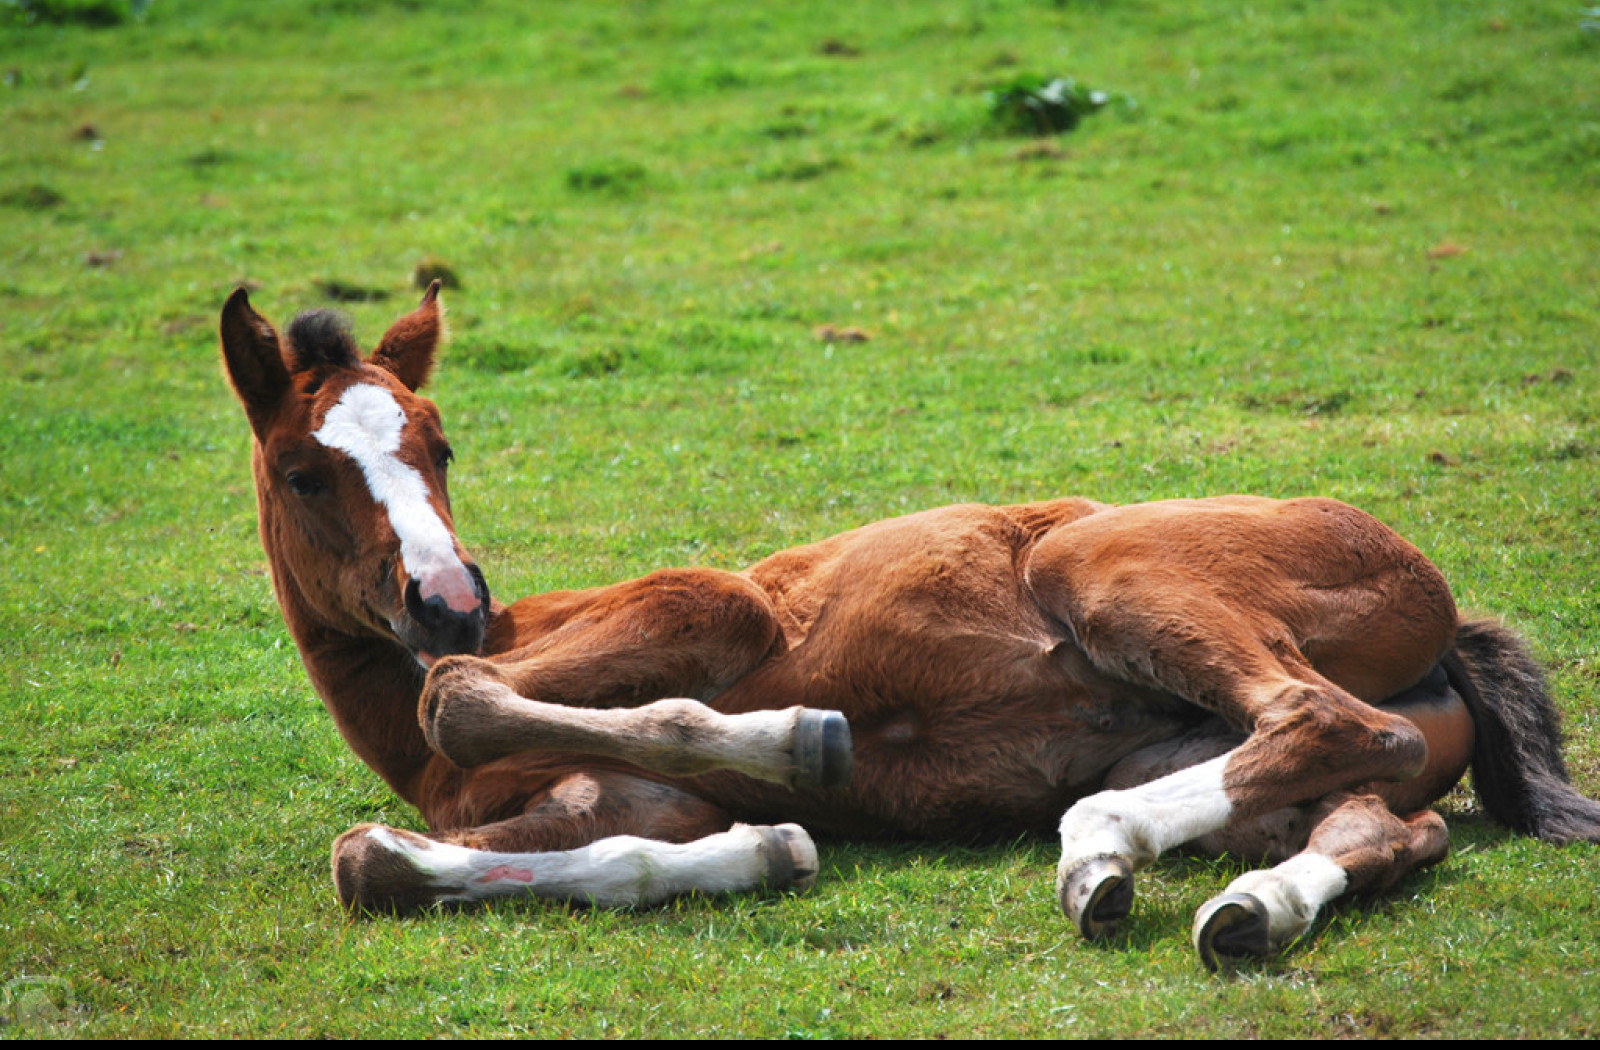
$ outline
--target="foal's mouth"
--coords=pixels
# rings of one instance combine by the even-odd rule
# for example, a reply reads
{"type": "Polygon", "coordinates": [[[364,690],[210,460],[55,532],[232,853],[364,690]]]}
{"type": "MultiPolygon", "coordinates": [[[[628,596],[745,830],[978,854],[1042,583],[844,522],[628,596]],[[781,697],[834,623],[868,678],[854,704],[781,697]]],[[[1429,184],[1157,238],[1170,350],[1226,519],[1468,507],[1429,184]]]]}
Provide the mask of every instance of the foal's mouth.
{"type": "Polygon", "coordinates": [[[477,603],[465,609],[457,609],[438,593],[424,599],[420,582],[414,578],[408,579],[403,592],[403,610],[389,620],[396,639],[411,652],[425,670],[445,655],[476,654],[482,647],[487,628],[490,608],[490,592],[478,566],[468,563],[466,569],[471,578],[472,591],[477,603]]]}

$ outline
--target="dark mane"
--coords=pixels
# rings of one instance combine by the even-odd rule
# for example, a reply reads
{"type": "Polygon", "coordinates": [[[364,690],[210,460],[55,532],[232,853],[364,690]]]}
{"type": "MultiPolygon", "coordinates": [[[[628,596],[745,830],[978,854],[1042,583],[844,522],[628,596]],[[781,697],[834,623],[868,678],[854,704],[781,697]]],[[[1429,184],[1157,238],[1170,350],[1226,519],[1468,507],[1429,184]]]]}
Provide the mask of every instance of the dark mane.
{"type": "Polygon", "coordinates": [[[300,313],[289,325],[287,335],[293,366],[297,371],[309,369],[318,365],[330,365],[343,368],[356,366],[360,360],[348,317],[334,310],[318,309],[300,313]]]}

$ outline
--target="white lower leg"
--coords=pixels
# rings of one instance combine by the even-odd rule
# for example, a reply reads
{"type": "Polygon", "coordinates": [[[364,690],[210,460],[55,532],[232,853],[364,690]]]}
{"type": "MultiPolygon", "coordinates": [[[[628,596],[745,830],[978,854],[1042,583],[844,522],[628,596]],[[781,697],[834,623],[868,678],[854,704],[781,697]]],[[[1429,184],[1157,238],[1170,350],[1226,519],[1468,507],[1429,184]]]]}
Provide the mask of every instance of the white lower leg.
{"type": "Polygon", "coordinates": [[[1153,861],[1160,853],[1228,825],[1234,811],[1223,784],[1223,774],[1229,755],[1224,755],[1130,789],[1103,791],[1079,801],[1067,811],[1060,824],[1062,845],[1061,872],[1067,873],[1088,860],[1104,857],[1120,858],[1136,869],[1153,861]]]}
{"type": "Polygon", "coordinates": [[[806,711],[800,707],[726,715],[694,700],[670,699],[650,703],[628,713],[638,719],[639,725],[627,727],[621,743],[624,750],[637,749],[623,756],[652,768],[682,764],[697,772],[719,769],[733,769],[759,779],[787,783],[794,777],[793,743],[798,722],[806,711]]]}
{"type": "Polygon", "coordinates": [[[669,698],[630,708],[580,708],[522,698],[502,683],[472,680],[429,707],[424,717],[424,732],[433,748],[466,768],[525,751],[577,753],[615,758],[674,776],[688,776],[720,769],[732,769],[756,778],[791,785],[837,787],[848,781],[852,759],[848,727],[839,713],[794,707],[783,710],[725,714],[693,699],[669,698]]]}
{"type": "Polygon", "coordinates": [[[853,763],[848,725],[839,713],[799,707],[727,715],[692,699],[665,699],[622,712],[582,712],[586,716],[604,718],[621,716],[621,724],[608,729],[610,754],[647,767],[680,776],[726,768],[760,779],[791,785],[837,787],[848,783],[853,763]]]}
{"type": "Polygon", "coordinates": [[[1348,875],[1335,861],[1322,854],[1304,852],[1272,868],[1248,872],[1232,882],[1225,892],[1247,894],[1259,900],[1267,910],[1271,951],[1279,951],[1307,932],[1321,907],[1340,896],[1348,886],[1348,875]]]}
{"type": "Polygon", "coordinates": [[[684,844],[672,844],[630,836],[608,837],[576,850],[534,853],[497,853],[395,834],[376,826],[365,833],[381,846],[404,859],[427,884],[434,901],[463,902],[513,894],[586,901],[602,906],[651,905],[689,892],[718,893],[752,889],[766,881],[775,868],[789,868],[798,883],[816,871],[815,851],[806,832],[794,825],[781,826],[782,835],[773,831],[739,824],[731,830],[684,844]],[[771,854],[777,848],[801,854],[777,860],[771,854]]]}

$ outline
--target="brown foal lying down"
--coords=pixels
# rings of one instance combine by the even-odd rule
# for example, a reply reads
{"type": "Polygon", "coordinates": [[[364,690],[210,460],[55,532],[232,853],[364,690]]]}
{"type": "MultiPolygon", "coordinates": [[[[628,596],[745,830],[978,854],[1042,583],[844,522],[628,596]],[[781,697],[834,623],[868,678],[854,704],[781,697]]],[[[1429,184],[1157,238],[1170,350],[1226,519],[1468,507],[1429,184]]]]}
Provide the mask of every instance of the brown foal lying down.
{"type": "Polygon", "coordinates": [[[1268,860],[1199,911],[1193,939],[1206,965],[1276,952],[1307,930],[1321,905],[1347,892],[1381,890],[1448,851],[1445,823],[1428,808],[1471,768],[1486,809],[1518,831],[1555,841],[1600,840],[1600,807],[1567,787],[1552,705],[1523,643],[1497,625],[1460,620],[1443,576],[1418,550],[1365,513],[1331,500],[1230,497],[1116,507],[1078,498],[1018,506],[952,506],[881,522],[767,558],[743,571],[669,570],[606,587],[496,602],[455,534],[445,479],[451,455],[435,405],[416,394],[430,374],[443,328],[437,285],[363,357],[339,316],[312,311],[279,335],[238,290],[221,314],[225,365],[252,428],[261,531],[278,600],[311,678],[351,748],[428,821],[430,835],[362,824],[333,845],[334,884],[350,908],[389,910],[517,893],[636,905],[684,893],[810,884],[818,864],[806,827],[835,834],[969,839],[1054,827],[1060,834],[1059,903],[1086,938],[1105,937],[1132,908],[1135,870],[1177,845],[1268,860]]]}

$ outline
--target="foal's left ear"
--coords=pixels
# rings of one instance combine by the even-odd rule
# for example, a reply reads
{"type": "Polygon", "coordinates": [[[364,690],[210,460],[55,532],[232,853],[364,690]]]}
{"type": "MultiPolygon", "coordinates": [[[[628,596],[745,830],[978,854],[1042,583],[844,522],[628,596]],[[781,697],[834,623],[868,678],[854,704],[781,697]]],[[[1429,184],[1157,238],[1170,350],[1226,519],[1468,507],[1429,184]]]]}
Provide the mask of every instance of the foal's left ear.
{"type": "Polygon", "coordinates": [[[399,320],[386,332],[377,348],[369,359],[370,363],[388,371],[414,392],[425,384],[433,370],[435,352],[446,334],[443,307],[439,297],[441,282],[435,279],[429,287],[419,307],[399,320]]]}

